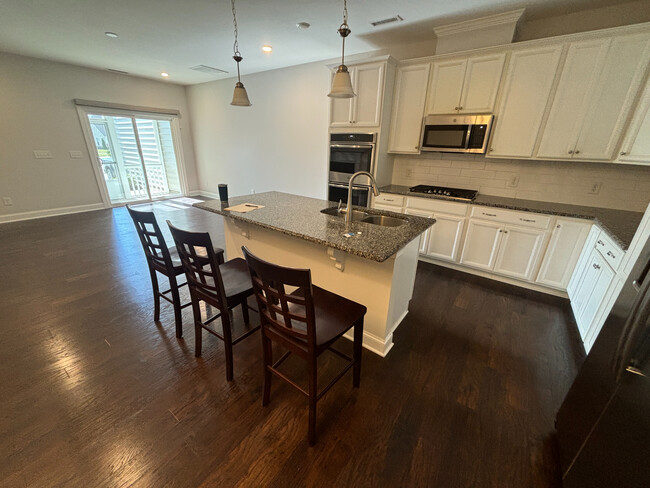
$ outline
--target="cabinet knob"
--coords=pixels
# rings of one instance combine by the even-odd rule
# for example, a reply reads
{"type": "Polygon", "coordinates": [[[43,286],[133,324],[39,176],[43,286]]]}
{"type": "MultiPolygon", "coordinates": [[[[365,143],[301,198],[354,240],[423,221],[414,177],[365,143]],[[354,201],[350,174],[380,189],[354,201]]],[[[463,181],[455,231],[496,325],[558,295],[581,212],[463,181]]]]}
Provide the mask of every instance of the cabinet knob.
{"type": "Polygon", "coordinates": [[[502,233],[504,231],[501,229],[499,229],[499,233],[502,233]]]}
{"type": "Polygon", "coordinates": [[[627,155],[627,152],[624,151],[619,153],[621,154],[619,155],[623,156],[627,155]]]}
{"type": "Polygon", "coordinates": [[[495,151],[494,150],[494,148],[492,147],[488,150],[491,152],[495,151]]]}
{"type": "Polygon", "coordinates": [[[504,234],[507,234],[509,232],[506,230],[504,230],[504,234]]]}
{"type": "Polygon", "coordinates": [[[556,228],[561,228],[561,225],[559,224],[557,224],[556,228]]]}
{"type": "Polygon", "coordinates": [[[461,110],[464,108],[461,106],[457,108],[460,110],[461,110]]]}
{"type": "Polygon", "coordinates": [[[569,150],[568,152],[569,154],[573,154],[575,152],[573,150],[569,150]]]}
{"type": "Polygon", "coordinates": [[[415,146],[414,149],[417,149],[415,150],[419,149],[419,146],[415,146]]]}
{"type": "Polygon", "coordinates": [[[454,110],[459,110],[459,108],[457,105],[455,108],[454,106],[454,110]]]}
{"type": "Polygon", "coordinates": [[[581,152],[578,150],[576,150],[574,154],[578,154],[581,152]]]}

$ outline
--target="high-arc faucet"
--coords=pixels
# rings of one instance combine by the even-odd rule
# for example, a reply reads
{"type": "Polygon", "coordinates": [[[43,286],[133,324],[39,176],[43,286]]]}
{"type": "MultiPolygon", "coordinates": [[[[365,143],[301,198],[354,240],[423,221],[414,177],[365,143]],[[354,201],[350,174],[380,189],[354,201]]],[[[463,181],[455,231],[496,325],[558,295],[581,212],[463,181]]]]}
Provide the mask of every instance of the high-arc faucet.
{"type": "Polygon", "coordinates": [[[360,171],[355,173],[350,177],[348,189],[348,193],[347,206],[345,216],[345,222],[347,223],[352,222],[352,197],[353,181],[359,176],[363,175],[369,177],[372,185],[373,191],[374,196],[378,196],[380,193],[378,189],[374,178],[372,174],[368,172],[364,171],[360,171]]]}

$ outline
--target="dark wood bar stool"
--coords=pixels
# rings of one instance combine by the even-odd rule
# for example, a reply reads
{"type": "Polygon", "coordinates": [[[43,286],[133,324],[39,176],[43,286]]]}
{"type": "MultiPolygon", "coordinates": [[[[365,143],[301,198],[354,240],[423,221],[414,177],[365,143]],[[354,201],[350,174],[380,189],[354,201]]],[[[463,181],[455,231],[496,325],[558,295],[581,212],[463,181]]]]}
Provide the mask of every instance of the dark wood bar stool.
{"type": "MultiPolygon", "coordinates": [[[[136,210],[127,205],[126,207],[133,221],[146,257],[152,283],[154,302],[154,321],[158,322],[160,317],[160,298],[172,303],[174,307],[176,337],[182,337],[182,309],[190,305],[192,303],[181,304],[179,289],[187,283],[178,284],[177,276],[184,273],[180,259],[174,247],[168,248],[153,212],[136,210]],[[167,277],[171,288],[161,292],[159,288],[157,272],[167,277]],[[171,300],[166,294],[171,294],[171,300]]],[[[223,249],[218,248],[214,250],[218,261],[223,262],[223,249]]]]}
{"type": "Polygon", "coordinates": [[[253,255],[246,247],[242,247],[250,272],[261,318],[264,368],[263,406],[270,402],[271,378],[273,374],[283,379],[307,396],[309,403],[308,439],[311,446],[316,442],[316,403],[349,369],[353,367],[353,386],[358,388],[360,381],[363,327],[367,307],[311,284],[311,270],[284,267],[267,262],[253,255]],[[330,350],[349,362],[322,391],[318,392],[317,371],[317,359],[325,350],[330,350]],[[292,352],[306,361],[309,381],[307,392],[277,369],[292,352]],[[333,343],[351,328],[354,328],[353,359],[331,347],[333,343]],[[273,362],[272,342],[277,342],[289,350],[277,360],[273,362]],[[289,293],[287,287],[293,290],[289,293]]]}
{"type": "Polygon", "coordinates": [[[240,304],[245,324],[250,326],[247,298],[253,294],[250,277],[246,263],[243,259],[237,258],[224,262],[219,260],[214,250],[208,233],[190,232],[176,228],[168,219],[167,223],[171,231],[186,277],[190,292],[195,326],[195,356],[200,357],[202,346],[202,329],[206,330],[224,342],[226,361],[226,377],[229,382],[233,379],[233,346],[259,329],[259,325],[251,328],[235,339],[232,338],[232,309],[240,304]],[[220,311],[202,321],[200,306],[201,301],[220,311]],[[208,325],[221,316],[222,335],[208,325]]]}

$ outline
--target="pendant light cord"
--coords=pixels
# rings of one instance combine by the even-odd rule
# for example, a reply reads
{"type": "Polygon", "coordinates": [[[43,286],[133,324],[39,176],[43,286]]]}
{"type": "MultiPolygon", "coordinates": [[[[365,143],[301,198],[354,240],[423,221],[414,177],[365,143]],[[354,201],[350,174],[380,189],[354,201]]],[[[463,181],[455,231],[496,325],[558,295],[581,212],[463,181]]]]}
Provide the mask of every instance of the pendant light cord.
{"type": "Polygon", "coordinates": [[[234,36],[235,41],[234,39],[233,49],[234,53],[236,56],[240,56],[240,53],[238,49],[238,27],[236,17],[235,0],[231,0],[232,12],[233,16],[234,36]]]}
{"type": "Polygon", "coordinates": [[[343,22],[340,27],[338,31],[342,38],[342,58],[341,65],[344,65],[345,39],[351,32],[347,23],[348,15],[347,4],[347,0],[344,0],[343,18],[343,22]]]}

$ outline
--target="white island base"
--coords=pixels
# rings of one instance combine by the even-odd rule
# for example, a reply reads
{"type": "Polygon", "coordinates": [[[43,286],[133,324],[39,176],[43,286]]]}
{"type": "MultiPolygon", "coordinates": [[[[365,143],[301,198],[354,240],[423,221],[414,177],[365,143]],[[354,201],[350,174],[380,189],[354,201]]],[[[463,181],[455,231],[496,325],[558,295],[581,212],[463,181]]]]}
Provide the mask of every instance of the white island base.
{"type": "Polygon", "coordinates": [[[413,240],[384,262],[378,262],[273,230],[224,217],[224,223],[227,258],[242,257],[241,246],[245,246],[262,259],[285,266],[311,269],[313,284],[365,305],[368,309],[364,322],[363,347],[384,357],[393,346],[393,333],[408,312],[409,303],[412,296],[418,260],[418,248],[419,236],[413,240]]]}

